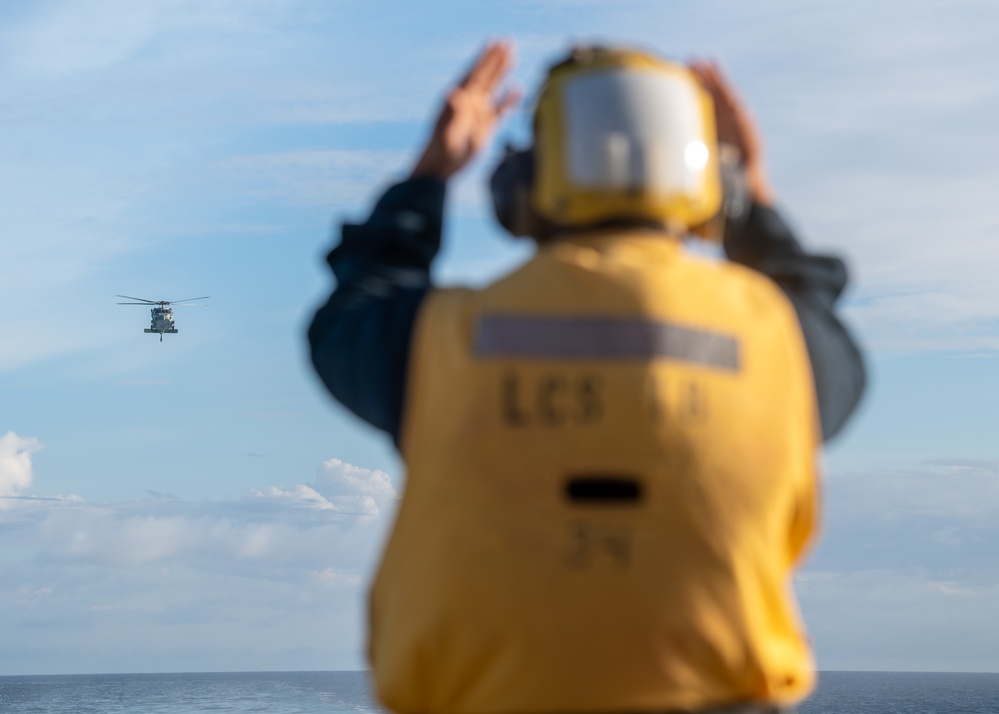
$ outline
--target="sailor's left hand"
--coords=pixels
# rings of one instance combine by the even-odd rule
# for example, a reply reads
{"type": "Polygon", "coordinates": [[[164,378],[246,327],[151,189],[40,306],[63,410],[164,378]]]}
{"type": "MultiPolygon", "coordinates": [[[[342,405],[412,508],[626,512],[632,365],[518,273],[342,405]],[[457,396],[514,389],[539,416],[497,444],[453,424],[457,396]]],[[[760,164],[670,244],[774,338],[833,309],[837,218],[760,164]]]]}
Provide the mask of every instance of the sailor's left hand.
{"type": "Polygon", "coordinates": [[[499,121],[519,100],[519,93],[509,89],[500,92],[500,87],[513,64],[513,48],[508,42],[497,41],[487,45],[463,79],[448,93],[445,104],[436,121],[433,132],[412,173],[412,177],[430,177],[446,180],[466,166],[486,145],[499,121]]]}
{"type": "Polygon", "coordinates": [[[688,65],[692,73],[698,78],[713,100],[719,142],[733,146],[740,151],[751,197],[756,204],[771,205],[775,202],[774,194],[765,165],[763,137],[748,107],[718,63],[696,59],[688,65]]]}

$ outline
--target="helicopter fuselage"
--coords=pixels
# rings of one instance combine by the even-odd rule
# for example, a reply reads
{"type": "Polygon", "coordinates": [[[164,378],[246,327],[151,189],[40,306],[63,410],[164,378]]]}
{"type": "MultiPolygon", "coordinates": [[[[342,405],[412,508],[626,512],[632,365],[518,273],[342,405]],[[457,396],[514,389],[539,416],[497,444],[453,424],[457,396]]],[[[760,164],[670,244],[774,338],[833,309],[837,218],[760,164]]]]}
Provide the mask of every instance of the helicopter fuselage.
{"type": "Polygon", "coordinates": [[[168,307],[156,306],[151,309],[151,324],[150,328],[143,331],[146,333],[157,333],[161,335],[168,333],[172,334],[178,332],[175,326],[172,309],[168,307]]]}

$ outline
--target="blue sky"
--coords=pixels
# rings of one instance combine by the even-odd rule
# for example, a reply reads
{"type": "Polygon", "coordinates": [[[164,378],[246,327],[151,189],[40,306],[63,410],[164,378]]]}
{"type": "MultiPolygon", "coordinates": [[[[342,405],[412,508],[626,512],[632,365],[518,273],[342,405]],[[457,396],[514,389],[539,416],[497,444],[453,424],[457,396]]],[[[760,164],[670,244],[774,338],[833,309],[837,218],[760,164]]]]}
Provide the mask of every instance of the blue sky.
{"type": "MultiPolygon", "coordinates": [[[[322,260],[338,221],[362,217],[381,188],[404,173],[445,88],[488,37],[510,37],[518,46],[515,82],[530,94],[548,62],[575,40],[640,44],[679,58],[721,58],[748,99],[766,135],[772,172],[782,204],[810,247],[846,254],[855,278],[844,315],[867,349],[874,380],[859,417],[828,451],[824,536],[797,580],[801,599],[823,669],[996,670],[999,666],[999,451],[996,440],[999,286],[999,210],[990,193],[998,186],[999,11],[987,0],[795,2],[509,0],[505,3],[215,0],[38,0],[0,5],[0,599],[0,672],[12,674],[89,672],[361,668],[364,589],[402,481],[402,468],[387,439],[356,421],[325,396],[307,368],[303,331],[311,311],[331,285],[322,260]],[[178,335],[146,336],[147,310],[114,304],[118,293],[161,300],[211,295],[207,309],[177,308],[178,335]]],[[[488,214],[483,182],[492,155],[450,189],[446,248],[436,270],[440,281],[481,283],[523,260],[526,248],[504,238],[488,214]]],[[[523,140],[529,101],[499,134],[523,140]]]]}

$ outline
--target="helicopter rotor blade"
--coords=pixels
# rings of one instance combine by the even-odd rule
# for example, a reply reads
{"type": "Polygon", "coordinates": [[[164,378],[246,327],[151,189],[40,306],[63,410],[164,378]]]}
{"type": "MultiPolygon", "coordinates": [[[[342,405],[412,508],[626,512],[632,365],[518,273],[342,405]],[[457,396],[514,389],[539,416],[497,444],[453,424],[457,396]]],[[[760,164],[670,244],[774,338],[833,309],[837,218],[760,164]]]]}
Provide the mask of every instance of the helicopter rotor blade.
{"type": "MultiPolygon", "coordinates": [[[[157,304],[157,301],[154,301],[136,297],[124,295],[114,295],[117,297],[128,298],[126,299],[139,301],[139,303],[134,304],[157,304]]],[[[118,303],[121,304],[126,304],[124,303],[118,303]]]]}
{"type": "Polygon", "coordinates": [[[118,305],[138,305],[147,306],[147,307],[151,304],[156,304],[154,303],[149,303],[131,302],[129,303],[119,302],[118,305]]]}
{"type": "Polygon", "coordinates": [[[164,301],[168,304],[172,304],[174,305],[193,301],[197,300],[208,299],[211,297],[209,296],[203,296],[201,297],[191,298],[182,300],[174,301],[164,301]]]}

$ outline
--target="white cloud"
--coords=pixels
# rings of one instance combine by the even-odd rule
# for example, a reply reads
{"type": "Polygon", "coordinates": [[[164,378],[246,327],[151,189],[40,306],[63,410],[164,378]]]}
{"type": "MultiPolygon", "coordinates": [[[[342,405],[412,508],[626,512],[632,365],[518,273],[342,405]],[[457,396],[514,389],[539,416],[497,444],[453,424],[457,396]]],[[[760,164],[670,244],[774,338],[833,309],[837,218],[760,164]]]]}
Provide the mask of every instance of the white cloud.
{"type": "Polygon", "coordinates": [[[386,473],[354,466],[334,458],[322,464],[315,483],[250,491],[241,501],[202,503],[163,498],[116,504],[92,504],[81,500],[15,500],[19,527],[31,529],[31,550],[40,561],[70,565],[86,564],[114,568],[133,568],[162,563],[184,563],[187,567],[237,569],[265,575],[268,567],[306,572],[367,568],[394,510],[397,494],[386,473]]]}
{"type": "Polygon", "coordinates": [[[19,437],[14,431],[9,431],[0,438],[0,509],[10,504],[2,496],[14,496],[30,487],[33,480],[33,470],[30,456],[41,448],[41,444],[34,437],[19,437]]]}
{"type": "Polygon", "coordinates": [[[316,485],[317,490],[333,503],[339,506],[348,507],[360,506],[365,513],[381,514],[383,509],[390,509],[394,507],[398,494],[387,473],[377,470],[371,470],[355,466],[334,458],[323,462],[316,485]]]}
{"type": "Polygon", "coordinates": [[[316,483],[312,485],[299,484],[289,489],[274,486],[262,491],[250,491],[253,497],[288,505],[316,509],[351,516],[379,516],[385,513],[392,513],[396,504],[398,494],[387,472],[355,466],[334,458],[324,462],[318,471],[316,483]]]}
{"type": "MultiPolygon", "coordinates": [[[[186,670],[187,657],[205,658],[212,651],[220,660],[206,669],[272,668],[313,669],[359,667],[364,590],[395,508],[397,493],[386,473],[331,459],[320,465],[314,483],[252,491],[235,502],[191,502],[161,497],[122,503],[89,503],[79,499],[15,497],[7,499],[14,507],[0,511],[0,623],[7,645],[33,651],[46,642],[62,665],[46,664],[40,654],[37,671],[80,671],[83,661],[73,664],[67,648],[99,649],[119,665],[105,665],[111,671],[122,671],[123,653],[131,652],[143,662],[157,662],[156,650],[172,654],[148,668],[170,671],[186,670]],[[212,642],[229,643],[218,652],[212,642]],[[185,636],[178,639],[176,627],[184,628],[185,636]]],[[[9,434],[0,443],[5,458],[37,444],[9,434]]],[[[0,663],[6,671],[22,671],[23,665],[8,661],[0,650],[0,663]]]]}

